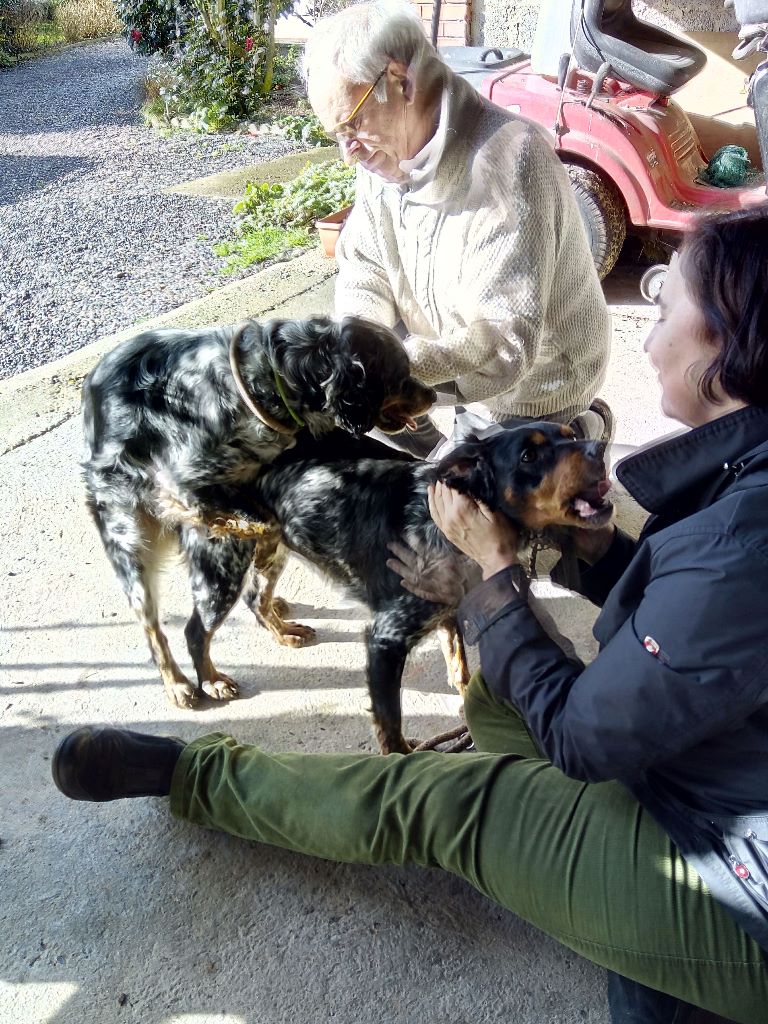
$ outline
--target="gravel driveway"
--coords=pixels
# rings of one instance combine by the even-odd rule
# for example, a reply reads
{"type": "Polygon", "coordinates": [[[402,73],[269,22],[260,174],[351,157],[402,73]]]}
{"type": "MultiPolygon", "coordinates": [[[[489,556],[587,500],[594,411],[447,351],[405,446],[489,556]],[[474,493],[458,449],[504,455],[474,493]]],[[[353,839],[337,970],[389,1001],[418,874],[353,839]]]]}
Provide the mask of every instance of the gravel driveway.
{"type": "Polygon", "coordinates": [[[131,52],[123,39],[77,46],[0,73],[0,379],[45,363],[108,334],[193,299],[226,282],[218,273],[222,261],[213,254],[211,244],[225,234],[232,202],[161,194],[162,187],[283,155],[297,147],[292,143],[233,135],[161,137],[140,123],[141,81],[147,61],[131,52]]]}

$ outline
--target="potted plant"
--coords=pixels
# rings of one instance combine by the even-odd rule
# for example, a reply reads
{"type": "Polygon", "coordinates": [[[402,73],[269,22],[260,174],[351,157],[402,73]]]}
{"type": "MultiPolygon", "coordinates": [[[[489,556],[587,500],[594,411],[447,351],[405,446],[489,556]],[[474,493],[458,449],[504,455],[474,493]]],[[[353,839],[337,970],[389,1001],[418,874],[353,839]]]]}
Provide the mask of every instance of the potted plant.
{"type": "Polygon", "coordinates": [[[315,221],[315,227],[317,228],[321,244],[327,257],[331,258],[335,256],[335,249],[340,234],[348,217],[352,210],[352,204],[315,221]]]}

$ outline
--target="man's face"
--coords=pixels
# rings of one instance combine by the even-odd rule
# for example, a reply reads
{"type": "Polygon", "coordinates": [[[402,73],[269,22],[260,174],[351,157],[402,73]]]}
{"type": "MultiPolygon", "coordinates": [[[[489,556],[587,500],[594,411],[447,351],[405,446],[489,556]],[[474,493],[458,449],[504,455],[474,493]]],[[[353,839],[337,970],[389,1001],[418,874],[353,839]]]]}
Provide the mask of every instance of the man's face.
{"type": "Polygon", "coordinates": [[[372,93],[353,117],[350,116],[373,83],[354,84],[340,78],[331,65],[312,67],[309,79],[308,95],[311,106],[327,132],[332,133],[342,124],[337,140],[342,157],[347,164],[359,163],[367,170],[391,182],[402,182],[407,176],[398,168],[401,161],[409,158],[407,132],[407,109],[409,105],[396,76],[387,72],[381,78],[387,89],[387,100],[381,103],[372,93]]]}

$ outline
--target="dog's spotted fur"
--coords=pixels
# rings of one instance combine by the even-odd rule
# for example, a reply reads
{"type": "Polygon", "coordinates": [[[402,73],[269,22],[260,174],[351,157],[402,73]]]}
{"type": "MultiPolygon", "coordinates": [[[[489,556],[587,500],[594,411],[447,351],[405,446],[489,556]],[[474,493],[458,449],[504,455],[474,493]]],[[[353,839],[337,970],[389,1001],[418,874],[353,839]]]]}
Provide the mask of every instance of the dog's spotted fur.
{"type": "MultiPolygon", "coordinates": [[[[250,490],[261,469],[305,434],[318,436],[339,428],[360,436],[375,426],[392,433],[433,404],[434,392],[411,377],[407,355],[393,332],[352,316],[340,322],[320,317],[302,321],[246,322],[236,326],[184,331],[168,329],[141,333],[109,353],[87,378],[82,392],[86,447],[83,463],[88,504],[113,567],[141,623],[171,701],[182,707],[193,706],[202,691],[217,700],[237,696],[236,684],[212,665],[210,639],[242,589],[244,577],[257,547],[263,560],[281,557],[271,530],[250,498],[250,490]],[[197,686],[189,682],[174,659],[159,623],[152,573],[164,532],[176,534],[188,566],[194,607],[185,636],[197,671],[197,686]],[[271,429],[253,415],[240,396],[230,367],[229,349],[235,338],[241,375],[251,397],[283,430],[271,429]],[[200,524],[217,519],[224,523],[249,522],[249,537],[214,536],[200,524]],[[275,385],[278,374],[292,409],[308,428],[300,433],[275,385]]],[[[265,596],[248,584],[242,596],[263,622],[272,612],[259,610],[265,596]]]]}

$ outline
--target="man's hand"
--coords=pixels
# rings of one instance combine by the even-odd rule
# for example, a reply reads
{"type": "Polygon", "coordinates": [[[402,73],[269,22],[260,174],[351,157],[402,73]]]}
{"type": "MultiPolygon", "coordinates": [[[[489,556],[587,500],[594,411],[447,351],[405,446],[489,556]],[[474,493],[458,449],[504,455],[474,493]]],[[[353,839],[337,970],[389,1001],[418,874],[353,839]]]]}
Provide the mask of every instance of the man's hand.
{"type": "Polygon", "coordinates": [[[430,486],[428,490],[430,512],[433,520],[449,541],[480,566],[484,580],[505,568],[519,564],[518,551],[519,534],[509,519],[500,513],[494,513],[484,505],[452,489],[442,482],[430,486]]]}
{"type": "Polygon", "coordinates": [[[449,551],[442,555],[430,552],[429,560],[404,543],[392,542],[388,546],[395,557],[387,560],[387,566],[401,577],[401,585],[410,592],[428,601],[438,604],[457,605],[468,591],[478,580],[472,572],[468,572],[469,565],[466,560],[449,551]]]}

